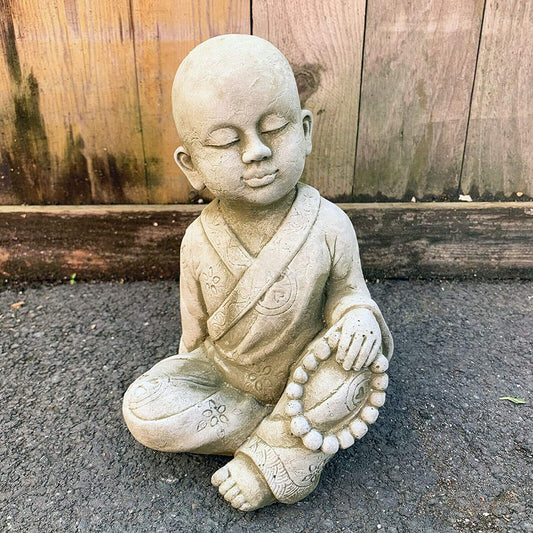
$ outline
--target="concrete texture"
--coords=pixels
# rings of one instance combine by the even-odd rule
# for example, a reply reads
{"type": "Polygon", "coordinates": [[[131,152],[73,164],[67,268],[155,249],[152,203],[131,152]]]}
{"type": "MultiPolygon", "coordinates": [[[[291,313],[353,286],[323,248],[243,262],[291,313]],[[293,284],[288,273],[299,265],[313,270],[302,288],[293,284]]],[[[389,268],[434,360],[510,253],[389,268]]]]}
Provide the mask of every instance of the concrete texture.
{"type": "Polygon", "coordinates": [[[377,422],[358,445],[337,455],[328,466],[316,491],[305,500],[293,506],[276,505],[248,514],[232,510],[209,483],[210,476],[227,458],[187,454],[177,455],[151,451],[134,442],[123,422],[120,411],[122,394],[130,382],[160,359],[176,352],[179,336],[178,283],[84,284],[0,289],[0,531],[33,532],[246,532],[250,531],[325,532],[533,532],[532,483],[533,430],[531,403],[533,399],[533,283],[419,282],[389,281],[369,286],[391,327],[397,350],[391,364],[388,400],[377,422]],[[505,396],[525,398],[527,403],[520,406],[498,398],[505,396]]]}

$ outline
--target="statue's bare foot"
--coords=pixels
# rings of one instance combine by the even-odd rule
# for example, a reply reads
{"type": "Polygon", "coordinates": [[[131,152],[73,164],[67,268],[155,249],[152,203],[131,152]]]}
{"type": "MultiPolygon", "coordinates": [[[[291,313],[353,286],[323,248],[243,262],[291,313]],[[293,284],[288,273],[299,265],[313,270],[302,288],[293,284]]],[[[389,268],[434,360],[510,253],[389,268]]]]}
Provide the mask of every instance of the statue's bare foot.
{"type": "Polygon", "coordinates": [[[262,477],[251,460],[240,454],[234,458],[225,466],[216,471],[213,475],[211,480],[213,485],[218,488],[221,495],[234,507],[243,511],[249,511],[257,509],[273,503],[275,499],[270,490],[266,482],[262,477]]]}

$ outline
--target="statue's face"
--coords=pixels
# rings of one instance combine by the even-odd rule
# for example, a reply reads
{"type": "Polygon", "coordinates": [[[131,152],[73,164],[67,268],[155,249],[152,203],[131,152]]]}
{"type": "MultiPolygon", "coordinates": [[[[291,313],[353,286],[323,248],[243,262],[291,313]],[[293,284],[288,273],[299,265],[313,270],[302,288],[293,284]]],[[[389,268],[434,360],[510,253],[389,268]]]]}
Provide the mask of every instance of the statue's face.
{"type": "Polygon", "coordinates": [[[193,103],[188,106],[187,119],[188,124],[186,157],[178,157],[179,164],[195,187],[205,185],[217,198],[240,202],[267,205],[281,199],[291,191],[301,177],[306,157],[311,152],[311,139],[312,119],[310,112],[301,110],[299,102],[284,79],[277,76],[269,76],[265,70],[261,72],[248,72],[243,76],[220,79],[214,84],[200,84],[196,93],[190,99],[193,103]]]}

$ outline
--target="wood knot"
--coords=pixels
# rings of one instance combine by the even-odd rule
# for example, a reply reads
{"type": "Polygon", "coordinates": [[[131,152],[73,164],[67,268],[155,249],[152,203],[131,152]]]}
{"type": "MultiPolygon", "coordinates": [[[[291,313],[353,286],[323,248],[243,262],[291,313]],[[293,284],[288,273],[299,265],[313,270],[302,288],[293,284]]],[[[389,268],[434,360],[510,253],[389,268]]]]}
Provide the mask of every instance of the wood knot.
{"type": "Polygon", "coordinates": [[[324,68],[318,64],[307,64],[303,65],[293,65],[293,68],[302,107],[308,99],[318,88],[320,84],[321,72],[324,68]]]}

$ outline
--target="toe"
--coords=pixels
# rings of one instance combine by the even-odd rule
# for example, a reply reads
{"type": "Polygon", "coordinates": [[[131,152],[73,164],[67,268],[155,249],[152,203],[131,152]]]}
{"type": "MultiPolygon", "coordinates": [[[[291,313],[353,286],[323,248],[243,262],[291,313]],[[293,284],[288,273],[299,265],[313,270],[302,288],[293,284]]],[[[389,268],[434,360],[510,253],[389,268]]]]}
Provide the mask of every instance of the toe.
{"type": "Polygon", "coordinates": [[[235,486],[235,481],[234,479],[230,477],[221,483],[219,487],[219,492],[223,495],[225,495],[229,490],[235,486]]]}
{"type": "Polygon", "coordinates": [[[234,485],[234,486],[227,490],[227,491],[224,495],[224,499],[230,502],[234,500],[240,493],[240,488],[236,485],[234,485]]]}
{"type": "Polygon", "coordinates": [[[229,470],[225,465],[224,467],[216,471],[213,475],[211,479],[212,484],[216,487],[220,486],[224,481],[228,479],[230,475],[229,470]]]}
{"type": "Polygon", "coordinates": [[[244,502],[239,508],[239,510],[244,511],[250,511],[254,510],[254,507],[250,504],[248,502],[244,502]]]}
{"type": "Polygon", "coordinates": [[[242,494],[239,494],[231,501],[231,505],[236,508],[239,509],[245,504],[247,503],[243,495],[242,494]]]}

